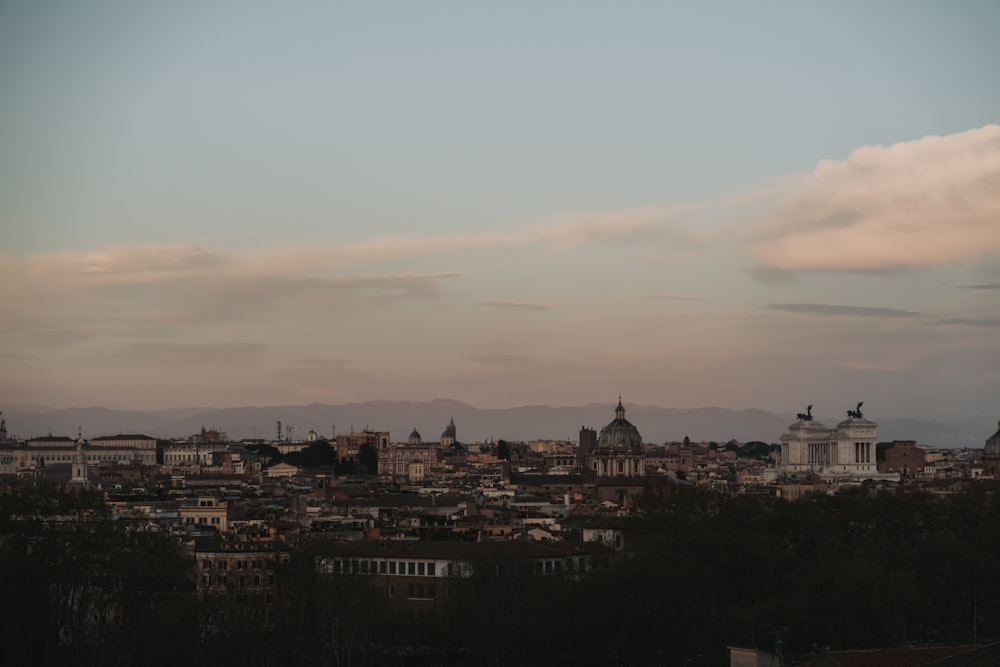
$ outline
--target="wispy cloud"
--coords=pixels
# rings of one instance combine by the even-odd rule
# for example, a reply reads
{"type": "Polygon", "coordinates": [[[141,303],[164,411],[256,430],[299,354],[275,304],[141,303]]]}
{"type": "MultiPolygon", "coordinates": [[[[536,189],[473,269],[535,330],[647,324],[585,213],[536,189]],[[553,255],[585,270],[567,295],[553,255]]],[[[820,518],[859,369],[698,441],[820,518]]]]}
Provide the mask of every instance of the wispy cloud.
{"type": "Polygon", "coordinates": [[[152,365],[189,366],[215,365],[230,366],[249,363],[258,360],[267,350],[269,345],[261,343],[236,342],[198,343],[181,343],[156,341],[137,343],[125,346],[119,353],[119,362],[144,366],[152,365]]]}
{"type": "Polygon", "coordinates": [[[789,271],[886,271],[947,264],[1000,255],[1000,136],[1000,125],[991,125],[947,136],[929,136],[913,141],[884,146],[864,146],[852,151],[846,160],[822,160],[811,175],[786,180],[775,207],[754,230],[753,252],[767,267],[789,271]]]}
{"type": "Polygon", "coordinates": [[[872,307],[806,303],[786,303],[782,304],[769,304],[763,307],[770,310],[775,310],[793,313],[826,316],[839,316],[889,318],[909,317],[921,315],[920,313],[904,310],[880,307],[872,307]]]}
{"type": "Polygon", "coordinates": [[[676,301],[703,301],[702,297],[681,295],[651,295],[648,297],[655,300],[676,301]]]}
{"type": "Polygon", "coordinates": [[[526,355],[494,353],[487,353],[483,354],[468,356],[468,360],[487,365],[511,369],[521,369],[530,368],[533,362],[531,358],[526,355]]]}
{"type": "Polygon", "coordinates": [[[495,308],[524,311],[546,311],[553,310],[554,306],[547,304],[526,302],[510,301],[482,301],[479,305],[495,308]]]}
{"type": "Polygon", "coordinates": [[[975,327],[1000,327],[1000,318],[947,318],[935,321],[936,324],[949,325],[957,325],[975,327]]]}
{"type": "Polygon", "coordinates": [[[1000,284],[974,284],[970,285],[963,285],[957,286],[962,289],[981,290],[1000,290],[1000,284]]]}
{"type": "Polygon", "coordinates": [[[907,366],[900,364],[887,363],[883,361],[878,362],[860,361],[848,361],[843,363],[844,366],[858,370],[871,371],[897,371],[904,370],[907,366]]]}

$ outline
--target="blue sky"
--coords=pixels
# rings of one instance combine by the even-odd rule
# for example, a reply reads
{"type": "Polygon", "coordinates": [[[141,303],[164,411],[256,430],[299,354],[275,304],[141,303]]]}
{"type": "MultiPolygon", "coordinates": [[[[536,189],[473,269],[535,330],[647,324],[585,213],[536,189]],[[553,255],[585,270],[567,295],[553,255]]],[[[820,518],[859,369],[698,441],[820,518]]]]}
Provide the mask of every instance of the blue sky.
{"type": "Polygon", "coordinates": [[[833,415],[863,399],[872,414],[993,414],[1000,385],[1000,88],[995,84],[1000,6],[996,2],[272,3],[43,2],[0,5],[0,297],[0,405],[163,407],[453,397],[484,407],[607,401],[620,391],[630,402],[680,407],[716,405],[794,412],[809,402],[833,415]]]}

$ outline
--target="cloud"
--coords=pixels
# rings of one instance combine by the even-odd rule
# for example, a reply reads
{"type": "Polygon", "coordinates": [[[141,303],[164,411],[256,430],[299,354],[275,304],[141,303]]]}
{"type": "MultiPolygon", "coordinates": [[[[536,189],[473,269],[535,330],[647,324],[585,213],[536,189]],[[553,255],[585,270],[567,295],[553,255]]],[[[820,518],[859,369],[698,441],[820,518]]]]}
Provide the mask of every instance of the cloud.
{"type": "Polygon", "coordinates": [[[681,295],[650,295],[649,298],[656,300],[679,301],[703,301],[702,297],[681,295]]]}
{"type": "Polygon", "coordinates": [[[1000,318],[948,318],[935,321],[936,324],[951,325],[958,325],[976,327],[1000,327],[1000,318]]]}
{"type": "Polygon", "coordinates": [[[616,240],[634,240],[647,241],[660,239],[668,235],[675,239],[684,237],[677,228],[673,228],[669,225],[680,209],[664,208],[649,208],[615,212],[566,215],[553,224],[539,226],[523,231],[526,240],[552,243],[558,250],[565,250],[586,242],[604,242],[616,240]]]}
{"type": "Polygon", "coordinates": [[[961,285],[958,287],[962,289],[983,290],[1000,290],[1000,284],[974,284],[972,285],[961,285]]]}
{"type": "Polygon", "coordinates": [[[239,342],[201,343],[180,343],[157,341],[136,343],[126,346],[118,355],[118,362],[142,366],[152,365],[191,366],[213,365],[230,366],[251,363],[261,358],[268,348],[268,344],[239,342]]]}
{"type": "Polygon", "coordinates": [[[495,353],[487,353],[469,356],[469,360],[479,363],[487,365],[513,369],[523,369],[530,368],[534,362],[530,357],[523,355],[495,353]]]}
{"type": "Polygon", "coordinates": [[[917,312],[888,308],[821,304],[801,303],[788,303],[784,304],[769,304],[763,307],[767,309],[802,314],[826,316],[853,316],[887,318],[909,317],[921,315],[917,312]]]}
{"type": "Polygon", "coordinates": [[[842,363],[844,366],[858,370],[873,371],[894,371],[905,370],[906,366],[904,365],[881,362],[857,361],[850,361],[842,363]]]}
{"type": "Polygon", "coordinates": [[[792,271],[764,265],[758,265],[745,268],[743,271],[759,282],[770,284],[786,284],[795,280],[796,274],[792,271]]]}
{"type": "Polygon", "coordinates": [[[846,160],[823,160],[809,176],[788,179],[778,190],[778,202],[753,231],[753,253],[766,267],[786,271],[889,271],[978,260],[1000,254],[1000,134],[1000,125],[991,125],[947,136],[932,136],[886,146],[863,146],[852,151],[846,160]]]}
{"type": "Polygon", "coordinates": [[[506,309],[524,311],[547,311],[552,310],[555,308],[548,304],[533,303],[527,302],[505,301],[482,301],[480,305],[489,307],[506,309]]]}

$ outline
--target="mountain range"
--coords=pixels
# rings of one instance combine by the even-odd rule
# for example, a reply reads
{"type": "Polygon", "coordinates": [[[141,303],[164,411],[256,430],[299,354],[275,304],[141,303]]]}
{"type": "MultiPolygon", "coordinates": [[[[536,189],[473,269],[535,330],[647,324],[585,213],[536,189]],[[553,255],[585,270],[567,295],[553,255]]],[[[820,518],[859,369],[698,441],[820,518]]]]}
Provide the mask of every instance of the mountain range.
{"type": "MultiPolygon", "coordinates": [[[[521,441],[547,439],[576,441],[581,427],[600,429],[615,417],[613,403],[563,407],[539,405],[497,409],[478,408],[452,399],[436,399],[428,401],[375,401],[337,405],[323,404],[221,408],[198,407],[157,411],[116,410],[100,407],[49,409],[37,406],[9,406],[4,412],[10,434],[23,439],[51,434],[75,437],[81,432],[86,438],[123,433],[140,433],[161,438],[182,438],[199,433],[203,428],[225,432],[232,439],[255,438],[276,439],[280,420],[282,438],[304,439],[312,429],[322,437],[365,429],[390,432],[392,442],[405,442],[414,428],[426,443],[437,441],[451,418],[455,420],[459,442],[471,443],[493,440],[521,441]]],[[[754,409],[735,410],[715,407],[678,409],[626,404],[626,416],[639,430],[646,442],[658,443],[684,440],[726,442],[730,440],[776,442],[796,417],[754,409]]],[[[878,440],[916,440],[919,444],[934,447],[981,447],[995,429],[991,417],[957,419],[895,418],[867,415],[879,424],[878,440]]],[[[831,427],[842,417],[827,418],[817,414],[817,419],[831,427]]]]}

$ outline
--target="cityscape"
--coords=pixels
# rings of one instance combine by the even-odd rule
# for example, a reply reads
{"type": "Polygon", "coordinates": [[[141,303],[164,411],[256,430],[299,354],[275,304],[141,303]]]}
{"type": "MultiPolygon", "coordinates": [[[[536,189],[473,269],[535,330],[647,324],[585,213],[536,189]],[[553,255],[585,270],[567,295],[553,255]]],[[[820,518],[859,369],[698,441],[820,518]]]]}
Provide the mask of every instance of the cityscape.
{"type": "Polygon", "coordinates": [[[581,428],[575,440],[465,442],[454,418],[427,439],[415,428],[403,437],[371,428],[291,439],[278,421],[273,437],[235,440],[210,427],[184,437],[47,435],[20,441],[0,416],[0,532],[6,592],[35,603],[12,606],[7,664],[45,663],[62,657],[83,665],[135,661],[148,647],[127,640],[129,634],[162,625],[187,644],[161,651],[164,664],[183,659],[206,664],[235,657],[251,664],[700,664],[761,665],[881,664],[993,665],[1000,655],[1000,596],[996,552],[981,552],[1000,541],[1000,425],[976,448],[930,448],[908,440],[880,441],[877,424],[859,402],[831,427],[816,420],[810,404],[774,441],[646,441],[621,398],[605,410],[606,425],[581,428]],[[947,609],[945,617],[928,606],[880,631],[880,610],[923,588],[908,582],[899,591],[881,577],[895,577],[944,544],[982,571],[971,573],[933,558],[926,565],[952,570],[963,587],[933,602],[947,609]],[[774,598],[779,576],[829,579],[851,592],[843,602],[832,589],[823,593],[824,611],[795,612],[795,604],[817,604],[811,592],[802,601],[774,598]],[[640,609],[648,618],[589,643],[566,635],[562,617],[590,623],[625,602],[616,625],[640,609]],[[808,553],[833,536],[809,534],[811,524],[839,535],[851,556],[808,553]],[[901,549],[888,534],[917,550],[885,563],[868,541],[901,549]],[[873,605],[861,620],[839,619],[843,603],[873,605]],[[663,564],[702,568],[696,580],[683,582],[663,564]],[[706,608],[731,615],[699,631],[706,608]],[[574,607],[600,602],[595,618],[574,607]],[[751,540],[773,540],[765,557],[751,540]],[[646,597],[641,590],[677,586],[646,597]],[[721,559],[731,571],[710,570],[721,559]]]}
{"type": "Polygon", "coordinates": [[[0,665],[322,667],[442,666],[975,667],[1000,665],[1000,89],[1000,5],[994,0],[843,2],[636,0],[628,2],[313,2],[0,2],[0,594],[0,665]]]}

